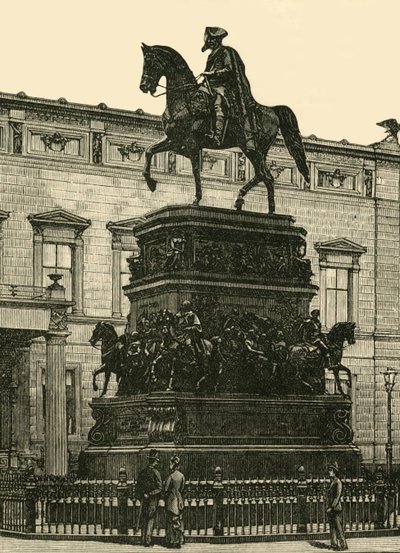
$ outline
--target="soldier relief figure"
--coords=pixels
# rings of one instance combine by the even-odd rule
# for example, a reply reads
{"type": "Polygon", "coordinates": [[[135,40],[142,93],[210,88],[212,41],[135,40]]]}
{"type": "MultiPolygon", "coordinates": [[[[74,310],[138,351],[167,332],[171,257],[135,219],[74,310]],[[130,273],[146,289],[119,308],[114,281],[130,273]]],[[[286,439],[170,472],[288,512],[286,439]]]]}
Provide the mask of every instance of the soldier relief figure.
{"type": "Polygon", "coordinates": [[[108,382],[112,373],[116,375],[119,385],[117,394],[123,396],[167,390],[206,394],[223,392],[246,393],[265,396],[299,394],[313,395],[325,393],[325,369],[333,370],[338,393],[345,396],[339,377],[340,370],[345,372],[351,386],[351,373],[341,362],[345,343],[353,344],[355,324],[350,322],[336,323],[327,334],[322,333],[319,310],[313,310],[299,325],[297,318],[276,320],[234,308],[229,314],[222,311],[209,314],[206,326],[202,322],[205,312],[199,313],[190,300],[184,300],[176,315],[166,309],[140,316],[134,332],[126,331],[120,338],[109,323],[97,324],[90,342],[94,346],[99,340],[104,340],[103,365],[95,374],[105,373],[106,377],[102,395],[107,391],[108,382]]]}

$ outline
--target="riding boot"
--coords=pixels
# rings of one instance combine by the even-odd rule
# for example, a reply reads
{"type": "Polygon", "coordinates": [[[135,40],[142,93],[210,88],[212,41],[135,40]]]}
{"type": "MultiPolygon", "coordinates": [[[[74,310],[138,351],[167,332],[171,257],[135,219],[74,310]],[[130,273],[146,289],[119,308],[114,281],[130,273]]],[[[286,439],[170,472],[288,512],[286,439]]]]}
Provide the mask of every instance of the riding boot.
{"type": "Polygon", "coordinates": [[[225,126],[225,117],[220,115],[216,116],[215,130],[213,138],[216,146],[220,147],[222,143],[225,126]]]}

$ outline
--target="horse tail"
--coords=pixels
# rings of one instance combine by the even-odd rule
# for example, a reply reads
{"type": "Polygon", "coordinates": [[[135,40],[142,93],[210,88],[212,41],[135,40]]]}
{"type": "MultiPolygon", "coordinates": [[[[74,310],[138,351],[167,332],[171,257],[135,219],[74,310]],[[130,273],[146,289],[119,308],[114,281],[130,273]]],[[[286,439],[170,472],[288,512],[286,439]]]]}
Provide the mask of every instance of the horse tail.
{"type": "Polygon", "coordinates": [[[309,169],[307,165],[305,153],[296,117],[293,111],[287,106],[273,106],[273,110],[279,118],[280,129],[282,133],[285,144],[291,156],[293,157],[300,172],[308,184],[310,181],[309,169]]]}

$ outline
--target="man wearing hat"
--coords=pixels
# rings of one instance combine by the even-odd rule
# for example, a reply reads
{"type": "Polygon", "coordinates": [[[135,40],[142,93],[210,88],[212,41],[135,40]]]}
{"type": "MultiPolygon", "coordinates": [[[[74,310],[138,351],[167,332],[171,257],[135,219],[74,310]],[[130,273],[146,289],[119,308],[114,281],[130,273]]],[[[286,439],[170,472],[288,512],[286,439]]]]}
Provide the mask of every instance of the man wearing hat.
{"type": "Polygon", "coordinates": [[[327,493],[326,502],[326,510],[328,518],[330,530],[331,549],[339,551],[347,550],[348,548],[341,521],[342,503],[341,504],[342,488],[342,483],[339,477],[339,468],[336,461],[328,466],[328,472],[330,479],[330,486],[327,493]]]}
{"type": "MultiPolygon", "coordinates": [[[[206,27],[202,52],[211,49],[203,75],[209,87],[208,92],[213,95],[213,104],[215,116],[214,130],[211,136],[216,147],[221,147],[224,138],[226,123],[226,113],[229,109],[231,115],[238,119],[243,131],[243,145],[248,149],[255,149],[255,142],[256,124],[254,110],[255,101],[252,96],[249,82],[245,74],[245,67],[238,53],[233,48],[224,46],[221,41],[229,34],[226,30],[218,27],[206,27]]],[[[202,88],[207,92],[207,86],[202,88]]]]}
{"type": "Polygon", "coordinates": [[[148,466],[141,471],[137,477],[136,490],[136,496],[141,502],[141,508],[138,523],[140,523],[141,531],[142,544],[147,547],[152,545],[152,534],[154,525],[154,521],[157,510],[161,492],[162,492],[162,481],[161,476],[157,468],[159,461],[159,457],[158,453],[155,449],[151,449],[149,455],[149,461],[148,466]]]}

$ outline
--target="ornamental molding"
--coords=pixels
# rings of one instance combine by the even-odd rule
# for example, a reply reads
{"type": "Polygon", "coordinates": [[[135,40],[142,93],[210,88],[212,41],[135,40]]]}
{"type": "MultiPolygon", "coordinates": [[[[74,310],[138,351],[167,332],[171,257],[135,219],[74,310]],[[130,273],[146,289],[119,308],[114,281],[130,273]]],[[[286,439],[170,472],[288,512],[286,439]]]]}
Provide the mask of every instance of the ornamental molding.
{"type": "Polygon", "coordinates": [[[70,228],[74,229],[76,233],[80,234],[91,225],[91,220],[81,217],[61,209],[39,214],[30,214],[27,219],[35,230],[42,230],[47,227],[53,227],[70,228]]]}
{"type": "Polygon", "coordinates": [[[131,234],[133,229],[137,224],[145,221],[145,218],[141,217],[135,217],[127,219],[118,221],[110,221],[106,224],[106,228],[112,233],[127,234],[131,234]]]}
{"type": "Polygon", "coordinates": [[[324,242],[317,242],[314,247],[318,253],[341,253],[356,254],[360,255],[367,252],[367,248],[351,241],[346,238],[339,238],[331,240],[324,242]]]}

